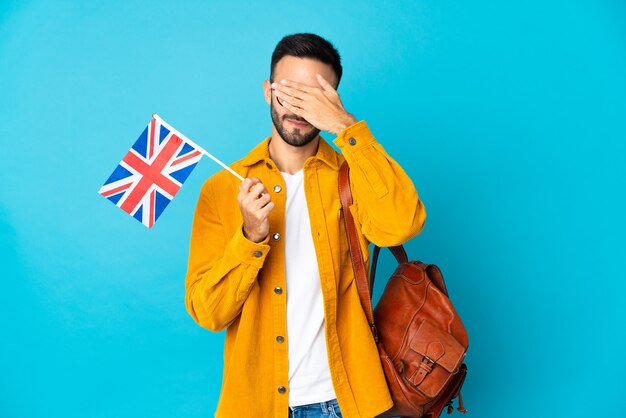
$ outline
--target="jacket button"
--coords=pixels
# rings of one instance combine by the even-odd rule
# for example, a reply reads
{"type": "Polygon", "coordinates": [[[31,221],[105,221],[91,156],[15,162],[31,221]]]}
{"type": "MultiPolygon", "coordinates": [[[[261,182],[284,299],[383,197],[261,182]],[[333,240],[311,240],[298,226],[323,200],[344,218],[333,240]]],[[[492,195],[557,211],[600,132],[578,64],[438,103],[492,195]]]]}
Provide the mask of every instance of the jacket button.
{"type": "Polygon", "coordinates": [[[286,388],[283,386],[279,386],[278,388],[278,392],[282,394],[286,392],[286,388]]]}
{"type": "Polygon", "coordinates": [[[349,137],[348,143],[351,145],[355,145],[357,143],[356,139],[351,137],[350,139],[349,137]]]}
{"type": "Polygon", "coordinates": [[[279,185],[275,185],[273,189],[275,191],[273,192],[279,193],[282,189],[283,188],[279,185]]]}
{"type": "Polygon", "coordinates": [[[277,335],[276,340],[279,343],[283,343],[284,341],[284,337],[282,336],[278,336],[277,335]]]}
{"type": "Polygon", "coordinates": [[[281,287],[278,286],[274,288],[274,292],[279,295],[282,294],[283,291],[281,287]]]}
{"type": "Polygon", "coordinates": [[[272,237],[273,239],[277,241],[280,240],[280,234],[278,233],[274,233],[272,237]]]}
{"type": "Polygon", "coordinates": [[[260,251],[257,251],[253,253],[254,257],[257,257],[258,258],[262,256],[264,254],[260,251]]]}

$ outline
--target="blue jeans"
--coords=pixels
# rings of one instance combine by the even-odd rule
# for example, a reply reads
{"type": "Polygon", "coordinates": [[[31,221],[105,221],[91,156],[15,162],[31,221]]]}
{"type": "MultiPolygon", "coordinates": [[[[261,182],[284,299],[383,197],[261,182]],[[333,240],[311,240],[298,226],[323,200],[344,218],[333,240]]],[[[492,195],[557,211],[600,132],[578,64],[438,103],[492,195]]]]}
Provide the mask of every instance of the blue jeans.
{"type": "Polygon", "coordinates": [[[289,418],[319,418],[323,417],[334,418],[343,418],[336,398],[328,401],[292,407],[289,407],[289,418]]]}

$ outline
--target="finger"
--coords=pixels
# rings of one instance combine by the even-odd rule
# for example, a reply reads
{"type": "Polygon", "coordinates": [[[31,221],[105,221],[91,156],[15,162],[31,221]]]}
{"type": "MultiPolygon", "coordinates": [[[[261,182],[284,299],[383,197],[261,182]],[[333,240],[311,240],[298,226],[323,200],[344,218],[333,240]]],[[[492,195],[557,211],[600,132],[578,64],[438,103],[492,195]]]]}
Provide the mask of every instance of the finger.
{"type": "Polygon", "coordinates": [[[301,83],[290,80],[283,79],[278,83],[273,83],[279,88],[282,86],[288,87],[304,92],[308,93],[312,93],[317,89],[316,87],[312,87],[301,83]]]}
{"type": "Polygon", "coordinates": [[[260,187],[254,186],[247,192],[244,192],[242,197],[241,198],[241,205],[247,208],[250,207],[251,203],[255,201],[255,200],[259,198],[261,190],[262,190],[260,187]],[[256,189],[254,188],[257,187],[256,189]]]}
{"type": "Polygon", "coordinates": [[[239,188],[240,192],[242,192],[247,193],[253,185],[259,183],[261,179],[255,178],[246,178],[240,183],[239,188]]]}
{"type": "Polygon", "coordinates": [[[266,194],[267,194],[267,190],[263,184],[262,183],[258,183],[251,188],[248,194],[245,199],[249,202],[252,202],[257,199],[261,197],[261,195],[266,194]]]}
{"type": "Polygon", "coordinates": [[[319,83],[323,89],[324,91],[337,93],[335,89],[322,75],[318,74],[316,74],[319,83]]]}
{"type": "Polygon", "coordinates": [[[267,190],[263,184],[259,182],[252,187],[249,194],[254,197],[257,198],[264,193],[268,191],[267,190]]]}
{"type": "Polygon", "coordinates": [[[261,220],[264,220],[274,208],[275,206],[274,202],[271,202],[270,200],[270,202],[266,204],[263,208],[260,209],[259,213],[261,216],[261,220]]]}
{"type": "Polygon", "coordinates": [[[248,188],[247,187],[248,192],[250,191],[252,187],[258,184],[262,184],[260,179],[255,177],[251,177],[253,178],[250,178],[250,184],[248,188]]]}
{"type": "Polygon", "coordinates": [[[256,212],[258,211],[265,206],[270,202],[271,202],[271,197],[269,193],[266,193],[254,201],[250,204],[249,208],[252,212],[256,212]]]}
{"type": "Polygon", "coordinates": [[[277,96],[276,100],[277,98],[277,102],[281,105],[280,106],[284,107],[283,104],[279,98],[277,96]]]}
{"type": "Polygon", "coordinates": [[[282,103],[282,106],[298,116],[302,116],[302,108],[292,105],[294,104],[289,103],[285,100],[284,100],[280,103],[282,103]]]}
{"type": "Polygon", "coordinates": [[[263,184],[259,181],[257,182],[252,184],[250,188],[247,190],[247,194],[252,195],[258,196],[264,192],[266,190],[263,184]],[[258,192],[253,192],[253,190],[261,190],[258,192]]]}
{"type": "Polygon", "coordinates": [[[278,91],[275,92],[275,93],[277,97],[281,99],[281,103],[285,102],[289,103],[294,106],[302,108],[304,107],[305,102],[303,99],[289,95],[286,94],[278,91]]]}
{"type": "MultiPolygon", "coordinates": [[[[278,85],[274,90],[277,95],[285,95],[289,96],[303,100],[307,100],[313,92],[302,91],[295,88],[283,85],[278,85]]],[[[315,89],[319,91],[321,89],[315,89]]]]}
{"type": "Polygon", "coordinates": [[[246,178],[240,183],[239,187],[239,191],[243,193],[243,192],[247,192],[252,185],[251,179],[247,178],[246,178]]]}

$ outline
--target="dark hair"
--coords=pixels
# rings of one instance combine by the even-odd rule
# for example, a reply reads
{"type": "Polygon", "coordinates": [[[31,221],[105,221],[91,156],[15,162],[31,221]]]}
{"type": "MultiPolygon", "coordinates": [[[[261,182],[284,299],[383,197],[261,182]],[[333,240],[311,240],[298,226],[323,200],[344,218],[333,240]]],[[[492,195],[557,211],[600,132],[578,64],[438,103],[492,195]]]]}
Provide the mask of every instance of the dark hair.
{"type": "Polygon", "coordinates": [[[327,64],[331,65],[337,77],[337,87],[342,75],[342,68],[339,53],[331,43],[323,38],[317,35],[309,33],[300,33],[286,36],[280,40],[276,46],[271,59],[270,80],[273,80],[274,69],[278,61],[287,55],[302,58],[312,58],[327,64]]]}

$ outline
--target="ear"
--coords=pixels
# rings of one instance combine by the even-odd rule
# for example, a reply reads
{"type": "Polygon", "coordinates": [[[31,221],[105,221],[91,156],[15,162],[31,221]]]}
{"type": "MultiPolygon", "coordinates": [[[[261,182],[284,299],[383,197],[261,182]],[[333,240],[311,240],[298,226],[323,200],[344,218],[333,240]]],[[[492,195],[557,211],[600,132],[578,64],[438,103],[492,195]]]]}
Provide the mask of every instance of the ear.
{"type": "Polygon", "coordinates": [[[271,84],[269,80],[264,80],[263,85],[264,94],[265,100],[269,106],[271,103],[271,84]]]}

